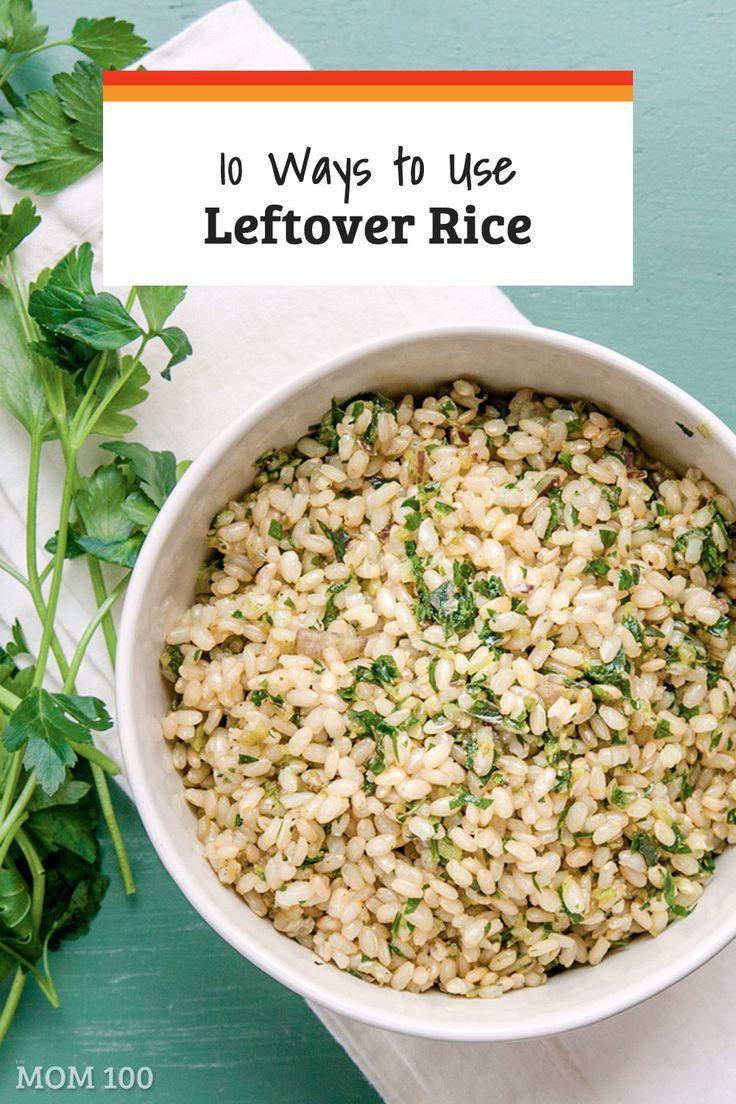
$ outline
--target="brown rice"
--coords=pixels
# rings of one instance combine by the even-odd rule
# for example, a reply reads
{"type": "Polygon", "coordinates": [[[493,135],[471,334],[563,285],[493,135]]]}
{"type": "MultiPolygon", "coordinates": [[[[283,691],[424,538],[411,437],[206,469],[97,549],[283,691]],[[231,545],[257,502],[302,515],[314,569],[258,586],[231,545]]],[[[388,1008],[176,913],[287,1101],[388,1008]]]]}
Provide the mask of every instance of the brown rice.
{"type": "Polygon", "coordinates": [[[632,432],[592,406],[521,391],[509,400],[486,395],[475,383],[459,380],[425,399],[362,396],[334,407],[292,450],[273,450],[260,459],[254,488],[215,516],[208,538],[216,556],[199,575],[197,600],[170,631],[161,662],[176,695],[162,728],[198,819],[198,840],[215,871],[256,913],[343,970],[394,989],[487,997],[545,982],[549,974],[577,963],[594,964],[641,932],[655,935],[695,906],[721,849],[736,840],[735,753],[736,649],[728,613],[736,588],[732,543],[735,507],[694,468],[680,477],[642,453],[632,432]]]}

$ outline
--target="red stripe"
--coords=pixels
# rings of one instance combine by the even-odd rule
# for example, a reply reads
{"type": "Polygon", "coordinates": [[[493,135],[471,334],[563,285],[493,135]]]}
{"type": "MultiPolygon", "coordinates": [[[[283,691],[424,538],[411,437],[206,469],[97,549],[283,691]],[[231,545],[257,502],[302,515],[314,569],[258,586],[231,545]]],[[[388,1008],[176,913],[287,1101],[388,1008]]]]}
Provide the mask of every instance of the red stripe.
{"type": "Polygon", "coordinates": [[[142,71],[104,71],[104,83],[109,86],[224,85],[305,85],[309,86],[360,85],[501,85],[518,86],[541,85],[589,85],[628,86],[633,83],[633,70],[607,71],[536,71],[515,70],[511,71],[442,71],[438,70],[388,71],[256,71],[142,71]]]}

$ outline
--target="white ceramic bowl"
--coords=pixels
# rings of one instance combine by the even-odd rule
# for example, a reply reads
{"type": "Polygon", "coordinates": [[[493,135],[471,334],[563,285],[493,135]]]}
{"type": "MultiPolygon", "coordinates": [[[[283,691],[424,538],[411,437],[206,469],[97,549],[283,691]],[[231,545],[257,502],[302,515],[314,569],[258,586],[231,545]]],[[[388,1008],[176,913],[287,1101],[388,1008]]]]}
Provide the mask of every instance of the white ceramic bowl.
{"type": "Polygon", "coordinates": [[[167,708],[168,692],[158,672],[158,657],[166,631],[192,601],[195,575],[206,550],[204,533],[219,505],[248,488],[255,473],[251,462],[269,446],[293,444],[309,424],[319,420],[334,394],[342,398],[373,389],[395,394],[429,392],[440,382],[466,375],[501,393],[529,386],[546,393],[590,399],[637,428],[650,451],[680,468],[697,465],[731,497],[736,498],[736,436],[704,407],[669,382],[619,354],[582,339],[532,327],[465,326],[413,333],[356,350],[316,370],[309,371],[254,405],[227,428],[212,425],[213,441],[186,473],[164,507],[144,545],[130,583],[121,625],[117,666],[117,709],[125,766],[143,823],[164,865],[199,914],[238,951],[282,983],[328,1009],[380,1027],[416,1035],[459,1041],[506,1040],[550,1034],[598,1021],[659,992],[697,968],[727,944],[736,933],[736,849],[718,859],[716,875],[691,917],[673,924],[656,940],[643,936],[622,952],[609,955],[599,966],[572,969],[541,987],[513,992],[496,1001],[467,1000],[434,992],[419,995],[378,988],[317,960],[311,952],[278,933],[268,920],[257,918],[233,891],[223,886],[198,852],[194,820],[158,725],[167,708]],[[696,432],[689,438],[675,425],[679,421],[696,432]]]}

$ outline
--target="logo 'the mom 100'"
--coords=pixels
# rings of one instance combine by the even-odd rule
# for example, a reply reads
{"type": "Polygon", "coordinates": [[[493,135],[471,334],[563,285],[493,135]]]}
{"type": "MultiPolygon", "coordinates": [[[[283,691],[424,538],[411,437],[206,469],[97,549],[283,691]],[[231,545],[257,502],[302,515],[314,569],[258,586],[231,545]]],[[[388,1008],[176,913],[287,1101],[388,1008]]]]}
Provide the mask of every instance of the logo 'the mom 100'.
{"type": "Polygon", "coordinates": [[[100,1079],[94,1066],[88,1065],[83,1068],[73,1065],[63,1066],[55,1065],[45,1066],[37,1065],[31,1068],[22,1063],[17,1064],[16,1090],[93,1090],[97,1088],[105,1090],[120,1090],[127,1091],[135,1089],[146,1091],[153,1087],[154,1077],[152,1069],[146,1065],[136,1068],[128,1066],[115,1067],[109,1066],[102,1069],[100,1079]]]}

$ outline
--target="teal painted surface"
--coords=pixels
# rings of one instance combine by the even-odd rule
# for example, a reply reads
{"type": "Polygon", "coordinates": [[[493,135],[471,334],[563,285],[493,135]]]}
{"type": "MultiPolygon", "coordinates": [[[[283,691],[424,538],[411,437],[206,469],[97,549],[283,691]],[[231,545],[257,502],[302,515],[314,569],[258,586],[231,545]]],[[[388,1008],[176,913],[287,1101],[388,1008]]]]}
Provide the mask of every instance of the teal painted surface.
{"type": "MultiPolygon", "coordinates": [[[[732,382],[730,325],[734,298],[733,180],[736,174],[736,125],[726,103],[734,89],[731,48],[736,32],[736,8],[725,0],[627,0],[603,5],[577,0],[510,0],[506,4],[482,0],[328,0],[260,0],[259,11],[318,68],[634,68],[636,72],[636,124],[635,287],[622,289],[514,288],[509,294],[534,322],[595,338],[636,358],[685,387],[736,426],[736,394],[732,382]]],[[[96,1065],[100,1086],[105,1065],[151,1065],[157,1078],[152,1092],[134,1098],[185,1104],[208,1100],[271,1104],[297,1098],[301,1104],[360,1104],[378,1099],[303,1003],[244,962],[203,925],[159,866],[130,804],[118,799],[135,864],[140,893],[131,905],[114,886],[88,938],[56,955],[55,969],[64,1008],[54,1014],[30,986],[0,1069],[0,1100],[10,1099],[16,1078],[15,1062],[96,1065]]],[[[86,0],[36,0],[54,32],[66,30],[77,14],[102,16],[114,10],[133,19],[152,43],[159,43],[217,4],[204,0],[86,0]]]]}

